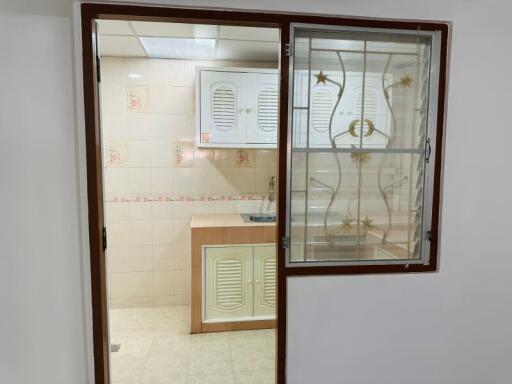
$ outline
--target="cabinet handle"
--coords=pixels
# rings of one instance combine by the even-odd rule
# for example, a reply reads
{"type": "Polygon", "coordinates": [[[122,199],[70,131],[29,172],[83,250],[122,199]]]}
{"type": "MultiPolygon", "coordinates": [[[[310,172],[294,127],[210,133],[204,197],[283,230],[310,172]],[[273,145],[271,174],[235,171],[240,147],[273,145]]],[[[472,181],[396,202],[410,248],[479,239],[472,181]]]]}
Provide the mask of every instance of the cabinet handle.
{"type": "Polygon", "coordinates": [[[252,109],[250,108],[246,108],[246,113],[251,113],[252,109]]]}

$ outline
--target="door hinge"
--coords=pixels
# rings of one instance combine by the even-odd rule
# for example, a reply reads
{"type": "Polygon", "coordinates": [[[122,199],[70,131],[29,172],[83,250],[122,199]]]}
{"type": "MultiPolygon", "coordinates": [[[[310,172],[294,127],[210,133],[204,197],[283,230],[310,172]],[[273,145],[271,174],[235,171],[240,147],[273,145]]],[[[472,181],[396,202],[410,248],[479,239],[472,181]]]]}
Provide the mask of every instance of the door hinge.
{"type": "Polygon", "coordinates": [[[428,241],[429,241],[431,242],[433,237],[432,235],[432,231],[430,230],[428,231],[427,232],[427,237],[428,241]]]}
{"type": "Polygon", "coordinates": [[[427,138],[426,140],[425,153],[425,157],[426,163],[429,163],[430,158],[431,154],[431,145],[430,138],[427,138]]]}
{"type": "Polygon", "coordinates": [[[96,68],[97,82],[100,83],[101,83],[101,68],[100,59],[97,55],[96,60],[96,68]]]}
{"type": "Polygon", "coordinates": [[[283,237],[282,240],[282,248],[287,249],[290,247],[290,238],[288,237],[283,237]]]}
{"type": "Polygon", "coordinates": [[[293,45],[290,43],[286,43],[284,47],[285,53],[285,55],[289,57],[292,56],[293,56],[293,45]]]}
{"type": "Polygon", "coordinates": [[[107,248],[107,231],[106,227],[103,227],[102,232],[102,240],[103,250],[104,252],[107,248]]]}

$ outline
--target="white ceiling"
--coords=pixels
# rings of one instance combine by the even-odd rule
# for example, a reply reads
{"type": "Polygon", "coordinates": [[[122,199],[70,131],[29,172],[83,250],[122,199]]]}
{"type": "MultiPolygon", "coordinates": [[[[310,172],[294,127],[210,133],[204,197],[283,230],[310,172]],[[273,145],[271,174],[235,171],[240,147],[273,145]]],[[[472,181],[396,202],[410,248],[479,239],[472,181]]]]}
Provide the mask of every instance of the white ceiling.
{"type": "Polygon", "coordinates": [[[104,20],[98,20],[99,50],[101,56],[149,57],[138,37],[165,37],[188,38],[203,38],[216,39],[216,60],[260,61],[277,62],[279,49],[279,30],[270,28],[241,27],[176,23],[104,20]]]}

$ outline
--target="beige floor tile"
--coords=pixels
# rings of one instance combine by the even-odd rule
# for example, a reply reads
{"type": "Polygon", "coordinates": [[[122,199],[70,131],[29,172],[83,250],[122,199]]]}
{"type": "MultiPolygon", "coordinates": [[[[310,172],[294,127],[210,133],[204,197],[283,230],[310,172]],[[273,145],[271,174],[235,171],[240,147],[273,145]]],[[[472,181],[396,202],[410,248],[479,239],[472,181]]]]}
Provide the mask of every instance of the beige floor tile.
{"type": "Polygon", "coordinates": [[[187,384],[234,384],[234,376],[231,372],[227,374],[212,374],[192,376],[188,376],[187,384]]]}
{"type": "Polygon", "coordinates": [[[235,351],[232,351],[233,366],[234,372],[248,371],[271,370],[275,367],[275,360],[272,354],[268,349],[262,350],[255,350],[239,349],[235,351]]]}
{"type": "Polygon", "coordinates": [[[235,384],[275,384],[275,370],[265,370],[263,371],[255,371],[235,372],[235,384]]]}
{"type": "Polygon", "coordinates": [[[213,374],[229,374],[233,372],[233,363],[229,351],[222,352],[218,351],[208,351],[204,352],[200,352],[190,355],[188,374],[191,376],[213,374]]]}
{"type": "Polygon", "coordinates": [[[111,358],[111,375],[112,381],[140,380],[143,374],[146,360],[146,357],[140,358],[141,357],[123,356],[116,356],[111,358]]]}
{"type": "Polygon", "coordinates": [[[275,361],[274,356],[275,330],[264,330],[212,333],[192,335],[189,333],[190,321],[190,306],[185,306],[115,309],[110,311],[111,342],[121,344],[121,351],[111,354],[113,384],[262,384],[273,383],[275,361]]]}
{"type": "Polygon", "coordinates": [[[187,384],[187,376],[179,374],[171,373],[167,371],[161,371],[153,370],[151,371],[146,371],[143,377],[140,382],[140,384],[187,384]]]}

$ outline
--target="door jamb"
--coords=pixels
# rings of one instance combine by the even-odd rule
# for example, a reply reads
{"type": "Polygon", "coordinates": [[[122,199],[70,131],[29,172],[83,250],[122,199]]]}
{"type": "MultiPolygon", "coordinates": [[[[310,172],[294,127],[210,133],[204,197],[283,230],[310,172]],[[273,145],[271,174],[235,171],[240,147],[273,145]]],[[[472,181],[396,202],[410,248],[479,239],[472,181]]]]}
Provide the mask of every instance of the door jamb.
{"type": "MultiPolygon", "coordinates": [[[[291,23],[337,25],[391,29],[426,30],[440,30],[442,34],[441,68],[439,86],[438,130],[439,144],[436,148],[436,171],[433,225],[439,226],[440,180],[443,150],[442,145],[445,100],[447,43],[449,26],[447,22],[407,21],[283,13],[259,11],[217,10],[208,9],[83,3],[81,7],[82,48],[86,153],[88,209],[93,325],[93,340],[95,384],[109,384],[109,358],[105,256],[103,250],[102,232],[104,223],[100,128],[96,78],[97,74],[96,47],[94,43],[95,19],[130,20],[216,24],[281,28],[280,73],[280,88],[278,157],[277,256],[277,339],[276,380],[278,384],[286,384],[287,277],[305,275],[380,273],[400,272],[394,269],[356,269],[346,271],[336,267],[328,268],[285,268],[285,237],[287,162],[289,60],[284,48],[289,43],[291,23]]],[[[438,249],[437,231],[432,242],[432,247],[438,249]]]]}

